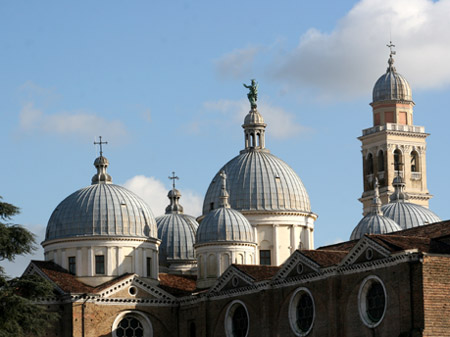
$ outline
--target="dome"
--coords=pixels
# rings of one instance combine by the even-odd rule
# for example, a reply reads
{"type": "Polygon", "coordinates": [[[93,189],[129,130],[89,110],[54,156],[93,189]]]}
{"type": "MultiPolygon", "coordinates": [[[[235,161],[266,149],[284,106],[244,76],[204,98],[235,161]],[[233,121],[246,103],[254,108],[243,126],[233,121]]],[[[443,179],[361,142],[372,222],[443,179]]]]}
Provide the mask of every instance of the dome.
{"type": "Polygon", "coordinates": [[[143,200],[133,193],[125,188],[111,183],[111,177],[106,173],[107,159],[96,159],[94,164],[97,168],[98,172],[92,179],[93,184],[77,191],[70,195],[61,202],[52,213],[47,226],[45,241],[62,238],[86,236],[115,236],[148,237],[156,238],[156,222],[150,209],[143,200]]]}
{"type": "MultiPolygon", "coordinates": [[[[283,161],[270,153],[266,150],[243,150],[241,154],[231,160],[222,167],[220,171],[225,171],[228,178],[228,190],[230,194],[229,202],[232,209],[243,211],[262,210],[269,211],[296,211],[309,212],[311,211],[309,198],[306,190],[301,180],[291,167],[283,161]]],[[[217,173],[210,184],[205,197],[203,207],[203,214],[206,214],[217,207],[221,190],[219,173],[217,173]]]]}
{"type": "Polygon", "coordinates": [[[388,233],[402,230],[402,228],[393,220],[385,216],[376,214],[367,214],[358,224],[353,231],[349,240],[353,240],[361,238],[365,234],[384,234],[388,233]]]}
{"type": "Polygon", "coordinates": [[[222,182],[220,190],[221,192],[218,198],[220,207],[208,213],[204,218],[198,228],[196,236],[196,244],[225,241],[230,242],[240,242],[255,243],[253,228],[246,218],[239,212],[231,208],[228,202],[229,196],[226,187],[226,182],[227,176],[225,172],[221,170],[220,174],[222,182]]]}
{"type": "Polygon", "coordinates": [[[408,194],[404,192],[405,184],[401,176],[396,176],[393,181],[394,192],[390,197],[390,202],[382,207],[383,214],[393,220],[400,225],[402,229],[406,229],[440,221],[442,220],[433,212],[426,207],[408,202],[409,198],[408,194]]]}
{"type": "Polygon", "coordinates": [[[385,216],[390,218],[400,225],[402,229],[406,229],[410,228],[424,225],[441,221],[441,219],[433,212],[427,208],[423,206],[411,203],[398,201],[399,202],[393,202],[382,206],[382,210],[385,216]]]}
{"type": "Polygon", "coordinates": [[[251,110],[250,111],[246,116],[244,120],[244,125],[251,125],[260,124],[265,125],[264,120],[262,116],[257,110],[256,108],[251,110]]]}
{"type": "Polygon", "coordinates": [[[165,265],[168,260],[195,260],[194,248],[196,231],[199,225],[198,224],[194,217],[183,214],[166,214],[156,218],[156,220],[158,231],[158,237],[161,241],[159,255],[160,265],[165,265]]]}
{"type": "Polygon", "coordinates": [[[389,66],[387,69],[386,73],[381,76],[377,81],[373,89],[373,102],[388,101],[396,100],[397,101],[412,101],[412,94],[410,85],[407,81],[401,74],[397,73],[395,68],[393,65],[394,61],[391,54],[388,62],[389,66]]]}
{"type": "Polygon", "coordinates": [[[402,230],[402,228],[393,220],[384,215],[381,209],[381,202],[379,196],[379,187],[378,180],[379,179],[375,178],[374,195],[370,213],[363,217],[353,231],[349,240],[353,240],[361,238],[365,234],[384,234],[388,233],[402,230]]]}
{"type": "Polygon", "coordinates": [[[199,225],[195,218],[191,216],[183,214],[183,207],[179,204],[179,200],[182,194],[175,188],[175,180],[176,178],[173,172],[173,188],[169,191],[168,196],[170,200],[170,204],[166,209],[166,214],[156,218],[158,233],[158,237],[161,241],[159,255],[159,259],[160,265],[167,265],[168,262],[173,262],[173,260],[195,260],[194,248],[196,231],[199,225]]]}

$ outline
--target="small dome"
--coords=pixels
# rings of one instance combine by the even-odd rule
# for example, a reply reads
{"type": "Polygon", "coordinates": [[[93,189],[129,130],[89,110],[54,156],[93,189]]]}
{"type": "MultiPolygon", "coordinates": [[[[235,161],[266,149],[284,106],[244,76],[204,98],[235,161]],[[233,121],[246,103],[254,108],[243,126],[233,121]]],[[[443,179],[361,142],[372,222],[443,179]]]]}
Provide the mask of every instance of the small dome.
{"type": "Polygon", "coordinates": [[[262,116],[258,111],[256,108],[255,109],[251,109],[249,113],[246,116],[244,120],[244,126],[262,124],[260,125],[265,125],[264,120],[262,116]]]}
{"type": "Polygon", "coordinates": [[[394,192],[390,197],[390,202],[382,207],[383,214],[393,220],[404,229],[420,226],[427,224],[441,221],[441,219],[433,212],[426,207],[408,202],[409,198],[408,194],[404,191],[405,187],[405,184],[401,176],[396,176],[393,181],[394,192]]]}
{"type": "Polygon", "coordinates": [[[108,160],[101,155],[93,162],[97,169],[97,173],[92,179],[92,185],[79,190],[70,195],[61,202],[52,213],[47,226],[45,241],[62,238],[86,236],[113,236],[148,237],[157,238],[157,232],[155,219],[150,209],[144,201],[132,192],[121,186],[113,184],[110,176],[106,171],[108,160]]]}
{"type": "Polygon", "coordinates": [[[384,234],[401,230],[403,229],[393,220],[385,216],[384,215],[381,209],[381,202],[379,196],[379,187],[378,180],[379,179],[375,178],[374,195],[370,213],[363,217],[353,231],[349,240],[353,240],[361,238],[365,234],[384,234]]]}
{"type": "Polygon", "coordinates": [[[199,226],[196,235],[196,244],[225,241],[232,242],[245,242],[254,243],[254,235],[252,226],[244,216],[239,212],[230,208],[225,208],[221,207],[207,214],[199,226]]]}
{"type": "Polygon", "coordinates": [[[240,211],[254,210],[279,211],[298,211],[311,212],[309,197],[305,188],[300,178],[290,166],[280,159],[266,151],[250,150],[245,151],[225,164],[221,169],[215,176],[210,184],[205,197],[203,207],[203,214],[206,214],[218,206],[221,189],[219,172],[223,170],[227,172],[228,180],[228,191],[230,195],[229,201],[231,208],[240,211]]]}
{"type": "Polygon", "coordinates": [[[156,220],[158,231],[158,237],[161,241],[159,249],[159,265],[167,265],[167,262],[175,260],[195,260],[194,248],[196,231],[199,225],[193,216],[182,214],[174,214],[170,213],[157,217],[156,220]]]}
{"type": "Polygon", "coordinates": [[[389,66],[387,69],[386,73],[381,76],[377,81],[373,89],[373,102],[388,101],[412,101],[412,93],[411,88],[408,82],[401,74],[397,73],[395,68],[393,65],[394,61],[391,54],[389,61],[389,66]]]}
{"type": "Polygon", "coordinates": [[[255,243],[253,228],[246,218],[239,212],[231,208],[228,202],[229,196],[226,187],[227,174],[221,170],[220,175],[221,179],[219,201],[219,208],[216,209],[208,213],[199,225],[196,236],[196,244],[199,244],[213,242],[240,242],[255,243]]]}
{"type": "Polygon", "coordinates": [[[427,208],[423,206],[411,203],[398,201],[399,202],[392,202],[382,206],[382,210],[385,216],[393,220],[404,229],[420,226],[441,221],[441,219],[433,212],[427,208]]]}
{"type": "Polygon", "coordinates": [[[358,224],[353,231],[349,240],[353,240],[361,238],[365,234],[383,234],[403,230],[396,222],[385,216],[374,214],[367,214],[358,224]]]}

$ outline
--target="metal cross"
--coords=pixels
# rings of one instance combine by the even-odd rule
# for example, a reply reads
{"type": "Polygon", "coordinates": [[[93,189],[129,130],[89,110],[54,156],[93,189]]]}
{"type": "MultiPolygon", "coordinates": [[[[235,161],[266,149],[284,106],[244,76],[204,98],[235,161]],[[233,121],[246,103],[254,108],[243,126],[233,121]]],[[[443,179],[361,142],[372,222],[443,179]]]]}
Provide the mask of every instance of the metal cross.
{"type": "Polygon", "coordinates": [[[172,172],[172,176],[169,176],[169,180],[170,178],[173,182],[173,189],[175,189],[175,180],[177,180],[180,178],[176,176],[175,177],[175,172],[172,172]]]}
{"type": "Polygon", "coordinates": [[[390,41],[389,44],[385,45],[390,48],[390,56],[395,55],[396,55],[396,51],[392,50],[394,49],[392,48],[396,46],[391,42],[393,41],[390,41]]]}
{"type": "Polygon", "coordinates": [[[108,144],[108,142],[103,142],[102,140],[102,136],[99,136],[99,142],[95,142],[94,140],[94,145],[100,145],[100,155],[101,157],[103,153],[102,148],[102,144],[108,144]]]}

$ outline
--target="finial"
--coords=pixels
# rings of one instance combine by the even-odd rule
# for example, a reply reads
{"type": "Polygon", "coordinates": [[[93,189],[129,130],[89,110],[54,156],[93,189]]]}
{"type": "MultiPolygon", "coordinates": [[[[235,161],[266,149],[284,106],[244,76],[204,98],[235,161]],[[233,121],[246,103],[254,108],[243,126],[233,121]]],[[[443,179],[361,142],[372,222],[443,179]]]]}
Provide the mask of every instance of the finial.
{"type": "Polygon", "coordinates": [[[251,106],[251,109],[256,109],[257,107],[256,100],[257,102],[257,97],[258,91],[257,93],[258,85],[258,84],[255,79],[251,79],[251,85],[246,85],[245,83],[243,84],[245,88],[249,89],[249,93],[247,95],[248,98],[251,106]]]}
{"type": "Polygon", "coordinates": [[[220,173],[220,175],[222,179],[221,193],[220,196],[219,207],[229,208],[230,206],[228,202],[229,195],[226,189],[226,182],[227,176],[224,170],[223,169],[220,173]]]}
{"type": "Polygon", "coordinates": [[[100,149],[100,157],[101,157],[103,153],[102,148],[102,144],[108,144],[108,142],[103,142],[102,140],[102,136],[99,136],[99,142],[95,142],[94,140],[94,145],[99,145],[100,149]]]}
{"type": "Polygon", "coordinates": [[[408,200],[409,200],[409,196],[404,190],[406,185],[402,177],[401,176],[399,170],[396,177],[393,180],[392,186],[394,187],[394,192],[390,197],[390,202],[404,202],[408,200]]]}
{"type": "Polygon", "coordinates": [[[172,176],[168,176],[170,177],[168,178],[172,180],[172,184],[174,190],[175,188],[175,180],[177,180],[180,178],[176,176],[175,177],[175,172],[172,172],[172,176]]]}
{"type": "Polygon", "coordinates": [[[387,72],[392,71],[396,71],[395,67],[393,66],[394,62],[393,55],[396,55],[396,51],[395,51],[392,49],[396,46],[391,42],[393,41],[390,41],[389,44],[385,45],[390,49],[390,55],[388,61],[389,66],[388,67],[387,72]]]}
{"type": "Polygon", "coordinates": [[[374,195],[372,204],[371,209],[371,213],[374,214],[382,216],[383,214],[382,210],[381,209],[381,201],[379,197],[379,184],[377,176],[375,179],[374,186],[374,195]]]}

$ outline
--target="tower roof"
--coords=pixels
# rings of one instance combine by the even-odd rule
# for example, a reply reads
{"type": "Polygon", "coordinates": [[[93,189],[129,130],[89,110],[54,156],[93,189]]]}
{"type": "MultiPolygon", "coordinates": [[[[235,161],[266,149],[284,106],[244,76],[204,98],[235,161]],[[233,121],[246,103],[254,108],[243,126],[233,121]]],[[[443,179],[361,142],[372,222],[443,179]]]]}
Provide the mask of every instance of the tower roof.
{"type": "Polygon", "coordinates": [[[373,89],[373,103],[384,101],[401,101],[412,102],[412,93],[411,88],[406,78],[397,72],[394,66],[394,60],[393,55],[395,55],[395,51],[392,50],[393,45],[392,44],[388,45],[391,49],[390,55],[388,61],[388,67],[385,74],[382,75],[376,82],[373,89]]]}

